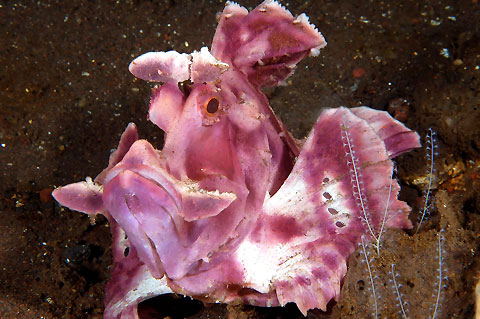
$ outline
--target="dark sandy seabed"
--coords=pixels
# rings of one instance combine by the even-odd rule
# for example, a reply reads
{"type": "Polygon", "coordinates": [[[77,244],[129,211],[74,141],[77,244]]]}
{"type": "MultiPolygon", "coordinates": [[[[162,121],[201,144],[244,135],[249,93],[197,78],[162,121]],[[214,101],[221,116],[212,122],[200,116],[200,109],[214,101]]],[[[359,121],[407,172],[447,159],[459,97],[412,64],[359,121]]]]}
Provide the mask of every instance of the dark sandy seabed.
{"type": "MultiPolygon", "coordinates": [[[[112,261],[108,223],[100,217],[93,226],[87,216],[61,208],[49,195],[53,187],[95,176],[106,166],[110,149],[114,148],[127,123],[133,121],[138,125],[141,136],[161,147],[163,133],[146,120],[150,84],[135,79],[126,69],[133,58],[148,51],[174,50],[189,52],[210,44],[216,27],[215,14],[223,9],[222,1],[0,1],[0,8],[0,218],[0,318],[101,318],[103,310],[104,286],[108,279],[112,261]]],[[[358,2],[291,1],[282,3],[295,14],[305,12],[327,39],[328,45],[317,58],[309,58],[302,62],[287,86],[267,90],[272,106],[297,138],[305,136],[324,107],[365,105],[389,112],[424,137],[429,127],[437,132],[438,157],[434,160],[436,170],[431,213],[418,234],[411,231],[387,230],[381,256],[373,260],[382,318],[401,318],[388,271],[394,262],[410,318],[431,318],[438,282],[438,232],[443,229],[442,264],[446,269],[437,318],[474,318],[474,285],[479,280],[480,252],[480,6],[476,0],[427,2],[407,1],[364,1],[358,2]]],[[[206,305],[177,296],[168,295],[142,304],[142,313],[154,318],[302,318],[295,305],[271,309],[246,306],[206,305]]],[[[331,301],[327,313],[317,310],[308,311],[308,318],[372,318],[373,300],[363,256],[358,249],[351,257],[338,304],[331,301]]],[[[416,226],[423,203],[422,194],[426,187],[427,159],[423,148],[397,158],[398,178],[402,185],[401,198],[412,206],[411,218],[416,226]]],[[[242,5],[253,8],[259,1],[241,1],[242,5]]]]}

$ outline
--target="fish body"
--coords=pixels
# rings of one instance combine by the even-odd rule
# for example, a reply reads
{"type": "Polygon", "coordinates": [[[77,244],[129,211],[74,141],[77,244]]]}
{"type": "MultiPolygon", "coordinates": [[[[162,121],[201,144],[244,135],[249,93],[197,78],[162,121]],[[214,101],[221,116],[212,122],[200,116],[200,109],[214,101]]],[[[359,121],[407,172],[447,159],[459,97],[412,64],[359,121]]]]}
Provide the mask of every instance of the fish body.
{"type": "Polygon", "coordinates": [[[261,89],[285,83],[299,61],[306,56],[317,55],[326,42],[304,14],[294,17],[275,1],[266,1],[250,12],[235,3],[228,3],[220,17],[210,51],[207,47],[189,54],[172,51],[146,53],[131,62],[130,71],[139,78],[160,83],[153,89],[148,118],[165,132],[165,144],[161,150],[155,149],[148,141],[139,139],[135,125],[130,123],[122,136],[116,151],[111,154],[108,167],[95,178],[58,188],[52,193],[58,202],[68,207],[91,215],[102,214],[109,220],[113,238],[114,269],[106,290],[105,318],[138,318],[137,307],[140,302],[158,295],[173,292],[197,298],[207,302],[240,302],[261,306],[279,306],[293,301],[305,315],[312,307],[325,310],[328,302],[339,297],[341,282],[347,270],[346,261],[364,236],[372,239],[384,228],[410,228],[409,207],[397,198],[400,187],[392,178],[393,166],[391,158],[419,146],[419,136],[385,113],[364,107],[327,109],[322,113],[301,148],[274,113],[261,89]]]}

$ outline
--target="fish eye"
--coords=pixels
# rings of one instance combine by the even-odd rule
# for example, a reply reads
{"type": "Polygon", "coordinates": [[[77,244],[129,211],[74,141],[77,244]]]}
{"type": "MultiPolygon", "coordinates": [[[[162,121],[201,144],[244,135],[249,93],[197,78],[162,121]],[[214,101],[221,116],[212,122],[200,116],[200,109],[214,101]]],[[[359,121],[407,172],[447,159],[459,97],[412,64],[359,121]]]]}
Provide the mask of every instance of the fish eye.
{"type": "Polygon", "coordinates": [[[213,116],[218,112],[219,106],[219,102],[217,98],[213,97],[212,97],[205,103],[204,108],[207,114],[211,116],[213,116]]]}

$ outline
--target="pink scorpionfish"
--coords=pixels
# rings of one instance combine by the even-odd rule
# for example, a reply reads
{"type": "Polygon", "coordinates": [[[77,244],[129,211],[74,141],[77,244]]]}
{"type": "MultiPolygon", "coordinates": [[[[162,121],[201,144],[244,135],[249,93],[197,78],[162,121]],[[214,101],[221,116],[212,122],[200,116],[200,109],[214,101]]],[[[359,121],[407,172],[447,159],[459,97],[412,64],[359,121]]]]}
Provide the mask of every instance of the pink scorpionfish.
{"type": "Polygon", "coordinates": [[[325,309],[330,300],[338,299],[342,280],[347,270],[347,260],[364,236],[371,241],[384,228],[410,228],[409,207],[397,198],[400,186],[392,179],[393,163],[390,159],[419,145],[419,136],[385,113],[364,107],[327,109],[322,113],[302,146],[296,142],[273,112],[260,88],[284,83],[302,58],[309,55],[316,56],[327,43],[304,14],[295,17],[275,1],[265,1],[251,12],[234,3],[228,3],[221,15],[210,52],[207,47],[189,54],[173,52],[147,52],[130,63],[130,70],[137,78],[162,83],[153,89],[148,118],[166,133],[163,150],[156,150],[147,140],[138,139],[135,124],[129,124],[106,168],[96,178],[58,188],[52,193],[58,202],[72,209],[92,215],[103,214],[109,221],[113,237],[114,270],[106,289],[105,318],[138,318],[137,307],[141,301],[163,294],[175,292],[207,302],[244,303],[260,306],[280,306],[293,301],[304,315],[312,308],[325,309]]]}

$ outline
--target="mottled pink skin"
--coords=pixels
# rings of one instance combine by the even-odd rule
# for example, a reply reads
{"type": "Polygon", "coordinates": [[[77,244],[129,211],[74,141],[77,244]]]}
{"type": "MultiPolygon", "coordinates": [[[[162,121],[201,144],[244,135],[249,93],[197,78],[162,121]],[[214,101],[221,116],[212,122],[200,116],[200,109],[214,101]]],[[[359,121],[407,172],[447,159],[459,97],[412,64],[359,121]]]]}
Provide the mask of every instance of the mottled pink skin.
{"type": "Polygon", "coordinates": [[[325,309],[330,300],[339,296],[341,282],[346,272],[346,261],[364,235],[368,237],[364,213],[375,233],[380,231],[390,183],[392,187],[386,225],[392,228],[411,228],[408,218],[409,206],[397,199],[399,185],[391,179],[393,165],[390,159],[419,145],[418,136],[385,113],[365,108],[324,110],[301,150],[271,109],[261,87],[282,84],[293,71],[296,63],[308,55],[317,55],[325,40],[303,15],[296,18],[274,1],[266,1],[251,12],[235,4],[228,4],[221,16],[210,53],[206,48],[188,55],[175,52],[151,52],[134,59],[129,70],[140,79],[164,83],[153,90],[148,118],[166,133],[164,148],[160,152],[145,140],[139,140],[135,126],[130,124],[122,136],[117,150],[110,157],[109,166],[94,179],[57,188],[53,195],[63,205],[92,215],[101,213],[109,219],[113,237],[114,269],[106,290],[105,318],[137,318],[137,304],[159,294],[177,292],[211,302],[242,302],[263,306],[275,306],[295,302],[304,314],[311,308],[325,309]],[[350,154],[353,149],[358,166],[356,172],[362,184],[361,192],[366,200],[366,212],[361,211],[352,181],[353,173],[350,154]],[[181,92],[177,83],[190,80],[181,92]],[[351,150],[345,141],[348,135],[351,150]]]}

